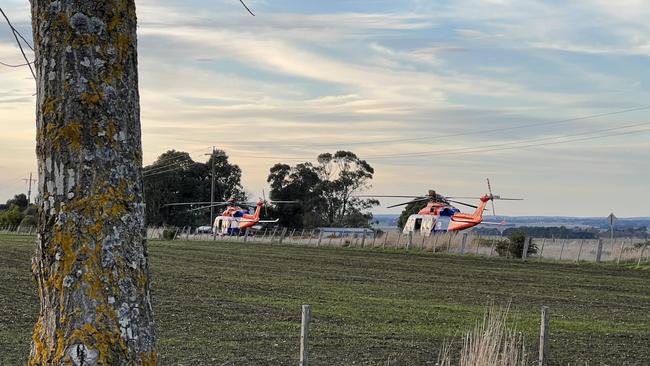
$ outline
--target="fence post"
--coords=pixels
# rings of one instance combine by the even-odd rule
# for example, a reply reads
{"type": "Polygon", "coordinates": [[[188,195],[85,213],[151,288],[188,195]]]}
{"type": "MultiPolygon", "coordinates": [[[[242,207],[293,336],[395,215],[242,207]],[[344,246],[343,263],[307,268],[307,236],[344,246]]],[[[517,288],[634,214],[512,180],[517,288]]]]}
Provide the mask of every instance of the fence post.
{"type": "Polygon", "coordinates": [[[559,260],[562,260],[562,257],[564,249],[566,243],[566,239],[562,239],[562,243],[560,255],[559,260]]]}
{"type": "Polygon", "coordinates": [[[584,243],[585,239],[582,239],[580,243],[579,251],[577,257],[576,262],[579,262],[580,261],[581,253],[584,243]]]}
{"type": "Polygon", "coordinates": [[[362,236],[361,248],[365,248],[366,235],[365,228],[362,236]]]}
{"type": "Polygon", "coordinates": [[[539,360],[538,366],[548,366],[549,350],[549,328],[550,314],[548,306],[543,306],[542,308],[540,330],[539,360]]]}
{"type": "Polygon", "coordinates": [[[420,243],[420,250],[424,250],[425,245],[424,245],[426,237],[426,235],[422,235],[422,239],[420,243]]]}
{"type": "Polygon", "coordinates": [[[463,237],[460,242],[460,254],[465,254],[465,245],[467,242],[467,233],[463,233],[463,237]]]}
{"type": "Polygon", "coordinates": [[[309,247],[311,244],[311,242],[313,238],[314,230],[312,229],[309,234],[309,236],[307,244],[309,247]]]}
{"type": "Polygon", "coordinates": [[[323,231],[321,230],[319,230],[319,234],[317,243],[317,247],[321,245],[323,236],[323,231]]]}
{"type": "Polygon", "coordinates": [[[526,236],[522,253],[522,261],[526,261],[527,259],[528,250],[531,242],[531,238],[530,236],[526,236]]]}
{"type": "Polygon", "coordinates": [[[309,340],[309,327],[311,319],[311,305],[302,305],[302,320],[301,325],[300,348],[300,366],[308,366],[308,362],[309,346],[308,342],[309,340]]]}
{"type": "Polygon", "coordinates": [[[541,251],[540,249],[540,254],[539,258],[540,260],[543,259],[543,253],[545,245],[547,239],[545,238],[543,238],[542,242],[541,251]]]}
{"type": "Polygon", "coordinates": [[[385,249],[386,242],[389,234],[389,231],[385,231],[384,234],[384,239],[382,245],[382,249],[385,249]]]}
{"type": "Polygon", "coordinates": [[[375,230],[373,230],[373,235],[372,246],[374,249],[376,240],[377,232],[376,230],[375,230]]]}
{"type": "Polygon", "coordinates": [[[619,265],[621,260],[625,244],[625,239],[622,239],[619,255],[617,261],[617,265],[619,265]]]}
{"type": "Polygon", "coordinates": [[[405,244],[405,250],[409,250],[409,249],[412,245],[413,235],[413,231],[410,231],[408,234],[407,242],[405,244]]]}
{"type": "Polygon", "coordinates": [[[401,240],[402,231],[399,231],[397,241],[395,245],[396,250],[399,246],[400,238],[401,240]]]}
{"type": "Polygon", "coordinates": [[[283,243],[284,237],[286,233],[287,229],[285,228],[283,228],[280,234],[279,241],[278,243],[281,244],[283,243]]]}
{"type": "Polygon", "coordinates": [[[248,241],[249,230],[247,228],[244,232],[244,237],[243,241],[246,242],[248,241]]]}
{"type": "Polygon", "coordinates": [[[493,255],[496,242],[493,238],[491,241],[491,247],[489,257],[492,257],[493,255]]]}
{"type": "Polygon", "coordinates": [[[603,245],[603,241],[600,237],[598,240],[597,249],[596,262],[599,263],[601,262],[603,245]]]}
{"type": "Polygon", "coordinates": [[[475,255],[479,255],[479,249],[481,241],[480,235],[476,235],[478,236],[475,239],[477,242],[476,248],[475,255]]]}
{"type": "Polygon", "coordinates": [[[638,268],[640,266],[644,255],[644,253],[648,244],[646,242],[643,247],[640,254],[637,265],[638,268]]]}
{"type": "Polygon", "coordinates": [[[437,242],[438,244],[439,235],[434,232],[434,233],[431,234],[434,236],[434,240],[432,248],[432,252],[434,253],[436,252],[437,242]]]}

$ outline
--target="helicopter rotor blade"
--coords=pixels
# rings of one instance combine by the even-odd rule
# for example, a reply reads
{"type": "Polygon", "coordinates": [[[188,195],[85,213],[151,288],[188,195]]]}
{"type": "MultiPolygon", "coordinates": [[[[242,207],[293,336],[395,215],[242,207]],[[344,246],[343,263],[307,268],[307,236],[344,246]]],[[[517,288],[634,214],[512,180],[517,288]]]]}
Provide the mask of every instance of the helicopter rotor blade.
{"type": "Polygon", "coordinates": [[[377,198],[375,197],[384,198],[424,198],[424,196],[418,195],[354,195],[354,197],[365,198],[377,198]]]}
{"type": "Polygon", "coordinates": [[[454,200],[448,199],[447,200],[447,201],[466,206],[474,208],[478,208],[478,206],[462,202],[454,200]]]}
{"type": "Polygon", "coordinates": [[[489,190],[491,204],[493,215],[494,216],[496,216],[494,202],[494,196],[492,193],[491,187],[490,183],[489,178],[485,178],[487,179],[488,192],[489,190]]]}
{"type": "Polygon", "coordinates": [[[426,198],[422,198],[402,203],[389,206],[385,207],[387,208],[391,208],[400,206],[405,205],[411,204],[412,203],[424,201],[428,201],[429,199],[427,196],[426,198]]]}

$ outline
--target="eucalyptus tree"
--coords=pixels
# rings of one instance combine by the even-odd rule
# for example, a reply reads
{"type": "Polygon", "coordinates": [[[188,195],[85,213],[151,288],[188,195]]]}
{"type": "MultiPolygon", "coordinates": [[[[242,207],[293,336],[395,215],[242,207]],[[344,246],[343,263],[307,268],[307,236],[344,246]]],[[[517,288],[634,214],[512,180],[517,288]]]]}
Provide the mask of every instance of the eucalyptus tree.
{"type": "Polygon", "coordinates": [[[40,313],[34,330],[29,365],[35,365],[132,365],[157,364],[144,219],[141,135],[138,86],[135,5],[133,0],[90,1],[86,0],[31,0],[37,86],[36,120],[40,202],[37,247],[32,266],[40,300],[40,313]]]}

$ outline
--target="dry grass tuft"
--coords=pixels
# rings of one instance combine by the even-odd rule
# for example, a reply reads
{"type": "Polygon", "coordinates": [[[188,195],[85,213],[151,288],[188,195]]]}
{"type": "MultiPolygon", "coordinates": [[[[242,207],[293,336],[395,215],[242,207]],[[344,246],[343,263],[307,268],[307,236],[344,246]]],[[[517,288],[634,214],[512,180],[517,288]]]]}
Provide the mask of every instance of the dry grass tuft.
{"type": "MultiPolygon", "coordinates": [[[[527,364],[527,357],[523,335],[516,328],[508,326],[509,307],[501,308],[491,304],[486,312],[482,321],[478,323],[474,329],[466,334],[463,339],[463,346],[458,361],[458,366],[523,366],[527,364]]],[[[438,359],[437,366],[452,366],[451,343],[444,343],[438,359]]]]}

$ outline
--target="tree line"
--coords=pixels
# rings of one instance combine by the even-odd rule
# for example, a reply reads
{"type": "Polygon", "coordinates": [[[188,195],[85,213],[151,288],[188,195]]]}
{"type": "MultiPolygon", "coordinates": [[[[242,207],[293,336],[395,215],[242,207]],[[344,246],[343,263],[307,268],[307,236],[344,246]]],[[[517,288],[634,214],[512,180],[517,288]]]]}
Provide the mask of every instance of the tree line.
{"type": "MultiPolygon", "coordinates": [[[[296,201],[296,203],[270,206],[267,211],[269,217],[279,219],[280,225],[298,228],[329,227],[366,227],[372,216],[370,209],[380,203],[376,200],[359,198],[355,195],[370,188],[374,172],[372,166],[349,150],[318,154],[315,162],[304,162],[293,165],[278,163],[270,168],[267,180],[271,188],[269,194],[270,200],[296,201]]],[[[241,169],[238,165],[231,163],[225,151],[216,149],[205,163],[194,161],[187,152],[169,150],[143,169],[147,224],[155,226],[196,226],[209,224],[210,210],[190,211],[190,206],[165,206],[170,203],[195,202],[210,202],[213,161],[215,172],[215,187],[214,202],[225,201],[232,197],[239,202],[249,199],[241,184],[241,169]]],[[[221,212],[221,208],[215,208],[216,215],[221,212]]]]}

